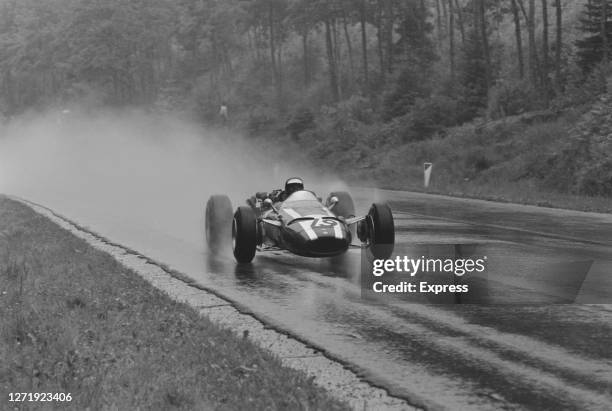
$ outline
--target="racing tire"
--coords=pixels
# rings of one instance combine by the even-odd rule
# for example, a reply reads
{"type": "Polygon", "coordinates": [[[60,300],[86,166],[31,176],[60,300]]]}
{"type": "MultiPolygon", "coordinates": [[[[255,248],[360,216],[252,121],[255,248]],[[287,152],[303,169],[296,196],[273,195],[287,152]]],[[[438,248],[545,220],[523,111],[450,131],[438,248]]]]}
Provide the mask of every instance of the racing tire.
{"type": "Polygon", "coordinates": [[[355,216],[355,208],[353,200],[351,196],[348,192],[343,191],[331,192],[327,200],[327,205],[332,197],[337,197],[339,201],[333,208],[331,211],[338,217],[350,218],[355,216]]]}
{"type": "Polygon", "coordinates": [[[240,263],[249,263],[253,260],[256,251],[258,235],[257,234],[257,221],[254,210],[247,206],[240,206],[235,212],[232,225],[232,239],[233,253],[236,259],[240,263]]]}
{"type": "Polygon", "coordinates": [[[375,259],[388,259],[391,255],[394,249],[395,235],[394,220],[391,210],[387,204],[383,203],[373,203],[365,220],[367,227],[363,227],[367,230],[368,250],[375,259]]]}
{"type": "Polygon", "coordinates": [[[207,202],[205,213],[205,237],[208,248],[213,254],[218,254],[230,248],[231,240],[232,208],[231,201],[227,195],[212,195],[207,202]]]}

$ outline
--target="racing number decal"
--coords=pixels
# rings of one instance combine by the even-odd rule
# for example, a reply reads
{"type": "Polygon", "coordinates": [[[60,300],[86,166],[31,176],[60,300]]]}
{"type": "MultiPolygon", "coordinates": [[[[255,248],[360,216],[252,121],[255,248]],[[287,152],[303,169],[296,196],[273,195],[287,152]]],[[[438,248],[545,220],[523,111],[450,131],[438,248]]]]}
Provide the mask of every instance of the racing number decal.
{"type": "Polygon", "coordinates": [[[336,226],[337,221],[333,219],[315,218],[311,226],[314,228],[321,227],[326,227],[330,228],[336,226]]]}

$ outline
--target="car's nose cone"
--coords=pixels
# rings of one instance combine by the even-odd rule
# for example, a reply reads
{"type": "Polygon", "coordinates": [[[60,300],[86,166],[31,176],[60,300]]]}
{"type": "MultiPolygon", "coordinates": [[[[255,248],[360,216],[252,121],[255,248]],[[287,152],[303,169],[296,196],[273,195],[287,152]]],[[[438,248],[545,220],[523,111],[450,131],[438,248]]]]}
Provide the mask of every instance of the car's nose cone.
{"type": "Polygon", "coordinates": [[[316,220],[306,220],[289,224],[288,229],[285,234],[285,240],[291,251],[299,255],[315,257],[322,257],[338,255],[346,251],[350,245],[351,239],[351,232],[347,230],[345,225],[338,221],[334,221],[330,222],[326,225],[321,224],[317,225],[316,220]]]}
{"type": "Polygon", "coordinates": [[[313,240],[308,240],[305,244],[305,253],[314,256],[330,256],[340,254],[346,251],[350,243],[346,238],[326,237],[321,237],[313,240]]]}

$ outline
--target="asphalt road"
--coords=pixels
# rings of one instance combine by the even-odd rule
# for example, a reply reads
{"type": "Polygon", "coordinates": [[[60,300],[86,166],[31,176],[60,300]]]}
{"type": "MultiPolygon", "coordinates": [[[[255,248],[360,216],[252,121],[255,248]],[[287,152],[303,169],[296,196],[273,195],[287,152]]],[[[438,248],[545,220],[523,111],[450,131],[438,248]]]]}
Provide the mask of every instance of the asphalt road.
{"type": "Polygon", "coordinates": [[[308,342],[347,364],[369,381],[414,404],[430,409],[610,409],[612,400],[612,215],[574,212],[409,193],[360,189],[353,192],[361,212],[373,199],[390,201],[397,225],[396,255],[447,254],[467,245],[471,253],[488,256],[486,304],[434,305],[398,298],[362,299],[359,278],[360,253],[354,250],[343,266],[276,252],[258,255],[251,266],[237,266],[231,258],[211,258],[205,251],[201,237],[185,236],[131,218],[114,209],[112,214],[91,204],[79,210],[57,204],[45,204],[115,241],[135,249],[182,272],[233,301],[266,322],[308,342]],[[583,304],[559,304],[574,300],[583,304]]]}

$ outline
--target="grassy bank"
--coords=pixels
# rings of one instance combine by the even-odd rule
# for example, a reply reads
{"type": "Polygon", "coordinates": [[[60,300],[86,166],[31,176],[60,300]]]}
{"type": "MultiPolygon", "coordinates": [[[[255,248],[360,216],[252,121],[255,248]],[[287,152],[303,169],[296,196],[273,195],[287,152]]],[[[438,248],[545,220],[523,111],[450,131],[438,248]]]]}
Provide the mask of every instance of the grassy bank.
{"type": "Polygon", "coordinates": [[[460,126],[442,129],[434,135],[424,139],[415,134],[410,127],[399,120],[383,124],[362,122],[359,110],[347,110],[313,121],[291,137],[278,129],[276,146],[291,146],[293,151],[299,151],[321,168],[332,171],[352,184],[377,186],[383,188],[422,191],[440,194],[586,211],[612,212],[610,197],[602,194],[612,186],[612,169],[600,136],[612,121],[607,114],[608,102],[576,108],[559,113],[533,112],[488,122],[480,120],[460,126]],[[429,190],[423,188],[423,162],[432,162],[434,166],[429,190]]]}
{"type": "Polygon", "coordinates": [[[72,403],[21,403],[18,408],[33,409],[50,408],[93,409],[347,409],[344,405],[330,399],[324,391],[314,387],[304,374],[280,366],[279,360],[251,344],[212,324],[186,305],[174,302],[106,254],[99,251],[20,204],[0,196],[0,357],[0,409],[14,408],[8,401],[8,392],[53,392],[72,393],[72,403]]]}

